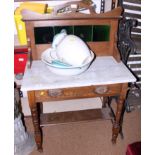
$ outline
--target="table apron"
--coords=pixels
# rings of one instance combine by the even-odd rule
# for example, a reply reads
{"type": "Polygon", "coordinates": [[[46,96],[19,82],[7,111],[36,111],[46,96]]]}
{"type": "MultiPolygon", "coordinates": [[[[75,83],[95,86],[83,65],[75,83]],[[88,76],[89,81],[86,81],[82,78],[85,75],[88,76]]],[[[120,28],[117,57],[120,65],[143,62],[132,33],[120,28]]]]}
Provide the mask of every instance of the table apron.
{"type": "Polygon", "coordinates": [[[91,86],[77,87],[68,88],[56,89],[36,90],[35,91],[35,98],[36,102],[52,101],[63,100],[72,99],[89,98],[95,97],[112,96],[116,96],[120,94],[122,86],[122,84],[112,84],[108,85],[95,85],[91,86]]]}

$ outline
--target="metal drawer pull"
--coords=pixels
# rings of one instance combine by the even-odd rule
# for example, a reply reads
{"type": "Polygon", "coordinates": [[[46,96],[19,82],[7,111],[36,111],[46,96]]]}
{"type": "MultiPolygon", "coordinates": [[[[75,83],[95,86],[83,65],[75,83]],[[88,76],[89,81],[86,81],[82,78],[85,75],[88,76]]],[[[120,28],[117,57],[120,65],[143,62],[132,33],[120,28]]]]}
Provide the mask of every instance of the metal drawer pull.
{"type": "Polygon", "coordinates": [[[50,90],[48,91],[48,95],[52,97],[56,97],[62,95],[62,90],[60,89],[56,89],[54,90],[50,90]]]}
{"type": "Polygon", "coordinates": [[[95,93],[99,94],[103,94],[107,92],[108,91],[108,87],[106,86],[100,86],[95,88],[95,93]]]}

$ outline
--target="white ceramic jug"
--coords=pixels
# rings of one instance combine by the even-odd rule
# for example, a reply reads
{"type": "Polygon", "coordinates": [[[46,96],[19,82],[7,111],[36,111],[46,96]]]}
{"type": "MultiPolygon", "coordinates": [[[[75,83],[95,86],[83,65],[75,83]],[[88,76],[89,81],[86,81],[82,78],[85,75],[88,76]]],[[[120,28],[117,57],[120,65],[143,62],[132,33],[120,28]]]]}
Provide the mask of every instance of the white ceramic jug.
{"type": "Polygon", "coordinates": [[[67,63],[74,66],[80,66],[88,62],[91,58],[91,53],[88,47],[84,41],[80,38],[78,36],[72,35],[68,35],[64,37],[59,44],[56,49],[56,52],[57,58],[61,61],[65,63],[67,63]]]}

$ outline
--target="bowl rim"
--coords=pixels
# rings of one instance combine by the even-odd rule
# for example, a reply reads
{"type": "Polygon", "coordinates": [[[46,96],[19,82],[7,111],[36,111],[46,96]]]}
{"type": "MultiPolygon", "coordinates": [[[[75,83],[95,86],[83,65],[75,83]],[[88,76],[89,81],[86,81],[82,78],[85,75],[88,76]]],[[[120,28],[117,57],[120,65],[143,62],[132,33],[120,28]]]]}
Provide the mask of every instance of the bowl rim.
{"type": "Polygon", "coordinates": [[[95,56],[94,51],[93,53],[90,49],[91,57],[91,58],[88,63],[87,61],[86,63],[81,65],[82,66],[67,66],[69,67],[65,66],[58,66],[54,65],[51,63],[50,63],[44,59],[44,55],[49,52],[54,52],[56,51],[52,48],[49,48],[45,50],[41,55],[41,61],[47,65],[51,67],[63,69],[68,69],[81,68],[91,63],[93,60],[95,56]]]}

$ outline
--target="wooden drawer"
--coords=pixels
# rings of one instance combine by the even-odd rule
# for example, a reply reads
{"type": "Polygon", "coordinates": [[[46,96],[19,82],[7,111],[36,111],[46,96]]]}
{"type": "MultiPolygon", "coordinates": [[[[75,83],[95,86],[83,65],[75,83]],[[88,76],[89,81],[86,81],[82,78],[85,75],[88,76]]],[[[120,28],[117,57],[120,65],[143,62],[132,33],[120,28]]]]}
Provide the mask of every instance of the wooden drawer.
{"type": "Polygon", "coordinates": [[[93,86],[81,87],[67,88],[59,89],[41,90],[35,91],[35,93],[36,101],[40,102],[42,101],[59,100],[69,99],[84,98],[94,97],[105,96],[110,96],[119,94],[121,90],[121,84],[115,84],[113,85],[101,85],[93,86]]]}

